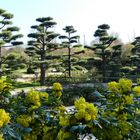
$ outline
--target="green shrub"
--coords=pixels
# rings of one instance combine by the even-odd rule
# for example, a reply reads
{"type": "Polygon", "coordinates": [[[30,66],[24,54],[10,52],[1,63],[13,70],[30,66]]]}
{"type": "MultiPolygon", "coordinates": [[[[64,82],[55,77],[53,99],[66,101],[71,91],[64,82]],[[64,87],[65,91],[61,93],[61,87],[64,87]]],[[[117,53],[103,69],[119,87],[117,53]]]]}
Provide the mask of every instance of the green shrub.
{"type": "Polygon", "coordinates": [[[49,91],[49,93],[37,91],[32,89],[27,93],[22,92],[16,96],[11,96],[10,91],[12,85],[1,79],[0,80],[0,139],[11,140],[11,139],[34,140],[64,140],[68,139],[75,140],[83,140],[86,136],[90,139],[91,135],[95,137],[100,140],[138,140],[140,137],[140,129],[139,125],[140,121],[140,106],[139,102],[140,92],[140,85],[134,85],[131,80],[125,78],[121,78],[118,82],[113,81],[108,83],[108,90],[102,93],[95,91],[93,92],[96,97],[100,97],[99,100],[94,103],[87,102],[84,96],[87,97],[88,94],[92,92],[93,89],[83,89],[83,92],[80,87],[75,87],[72,93],[70,89],[64,91],[60,83],[54,83],[52,87],[49,91]],[[72,94],[74,95],[75,90],[75,99],[73,108],[69,110],[63,106],[62,100],[64,96],[65,92],[69,92],[67,98],[70,98],[72,94]]]}
{"type": "Polygon", "coordinates": [[[28,68],[27,69],[27,74],[34,74],[34,69],[30,67],[28,68]]]}
{"type": "Polygon", "coordinates": [[[21,69],[22,69],[26,68],[26,64],[22,63],[21,64],[20,63],[18,67],[21,69]]]}

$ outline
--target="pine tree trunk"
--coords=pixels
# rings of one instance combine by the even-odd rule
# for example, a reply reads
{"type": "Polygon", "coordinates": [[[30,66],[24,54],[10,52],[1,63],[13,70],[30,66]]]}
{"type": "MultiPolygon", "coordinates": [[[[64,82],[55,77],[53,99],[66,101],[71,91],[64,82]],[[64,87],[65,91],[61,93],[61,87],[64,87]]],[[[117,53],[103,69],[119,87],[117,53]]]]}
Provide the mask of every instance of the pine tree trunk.
{"type": "Polygon", "coordinates": [[[0,79],[2,76],[2,47],[0,45],[0,79]]]}
{"type": "MultiPolygon", "coordinates": [[[[45,45],[43,41],[43,49],[41,53],[41,62],[42,60],[40,67],[41,72],[40,79],[40,85],[43,86],[47,83],[46,82],[45,80],[46,78],[46,74],[45,76],[46,72],[46,65],[43,61],[46,59],[45,56],[46,58],[45,45]]],[[[44,39],[44,38],[43,37],[43,39],[44,39]]]]}
{"type": "Polygon", "coordinates": [[[103,72],[102,70],[103,78],[103,82],[106,82],[106,65],[103,65],[103,72]]]}
{"type": "Polygon", "coordinates": [[[71,77],[71,50],[69,45],[68,50],[68,76],[71,77]]]}
{"type": "Polygon", "coordinates": [[[46,68],[46,64],[42,63],[44,64],[41,64],[40,71],[41,69],[40,82],[41,87],[42,86],[46,84],[45,78],[46,68]]]}
{"type": "Polygon", "coordinates": [[[105,53],[103,48],[102,53],[102,72],[103,78],[103,82],[106,82],[106,60],[105,56],[104,52],[105,53]]]}

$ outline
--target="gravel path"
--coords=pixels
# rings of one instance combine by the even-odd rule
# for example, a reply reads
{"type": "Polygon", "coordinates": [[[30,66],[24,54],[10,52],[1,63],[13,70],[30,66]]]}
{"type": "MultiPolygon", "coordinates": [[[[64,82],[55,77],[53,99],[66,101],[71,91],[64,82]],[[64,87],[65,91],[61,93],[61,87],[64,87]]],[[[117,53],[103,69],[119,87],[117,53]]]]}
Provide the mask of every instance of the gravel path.
{"type": "Polygon", "coordinates": [[[23,91],[26,93],[27,92],[31,90],[31,89],[41,91],[45,91],[47,87],[45,86],[40,86],[38,87],[31,87],[23,88],[15,89],[10,91],[12,95],[16,95],[22,92],[23,91]]]}

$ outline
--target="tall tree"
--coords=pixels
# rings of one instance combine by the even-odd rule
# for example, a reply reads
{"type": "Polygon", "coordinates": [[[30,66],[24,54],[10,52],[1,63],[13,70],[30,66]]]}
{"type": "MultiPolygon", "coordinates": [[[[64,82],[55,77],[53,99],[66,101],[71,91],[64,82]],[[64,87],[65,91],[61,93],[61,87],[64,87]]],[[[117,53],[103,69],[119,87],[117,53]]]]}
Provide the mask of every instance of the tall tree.
{"type": "Polygon", "coordinates": [[[88,47],[88,46],[86,47],[94,51],[95,51],[96,56],[100,58],[101,59],[97,59],[96,65],[100,71],[103,77],[103,82],[106,82],[106,77],[109,70],[108,67],[109,69],[109,64],[113,66],[115,66],[117,62],[118,65],[119,63],[119,62],[121,54],[121,46],[120,44],[114,45],[113,42],[117,40],[117,38],[112,36],[108,34],[108,29],[109,31],[110,27],[108,24],[101,24],[103,25],[99,25],[97,30],[95,31],[94,36],[95,37],[98,39],[98,42],[94,44],[93,43],[93,47],[88,47]]]}
{"type": "Polygon", "coordinates": [[[68,48],[68,62],[67,60],[68,64],[68,76],[71,77],[71,57],[72,55],[71,50],[74,45],[72,44],[77,43],[78,43],[79,36],[77,35],[73,35],[76,31],[73,26],[67,26],[64,28],[63,29],[67,34],[68,35],[64,35],[58,36],[60,37],[58,38],[63,40],[62,44],[65,45],[63,46],[68,48]]]}
{"type": "Polygon", "coordinates": [[[49,51],[55,49],[53,48],[57,48],[56,47],[55,43],[51,42],[60,34],[57,34],[52,31],[50,31],[50,28],[54,27],[55,24],[56,26],[56,22],[54,22],[52,17],[40,17],[42,18],[37,18],[36,21],[40,24],[31,26],[31,28],[35,30],[33,33],[28,34],[28,37],[33,39],[28,42],[28,45],[31,45],[30,50],[34,50],[34,53],[37,54],[39,59],[38,58],[40,65],[40,83],[41,85],[45,85],[45,78],[46,74],[45,76],[46,70],[46,59],[47,61],[46,55],[49,51]]]}
{"type": "Polygon", "coordinates": [[[131,51],[131,57],[130,55],[131,63],[131,67],[136,67],[135,71],[137,74],[140,70],[140,37],[136,37],[134,41],[133,40],[132,45],[134,45],[131,51]]]}
{"type": "Polygon", "coordinates": [[[23,37],[23,35],[15,33],[19,31],[19,28],[15,26],[12,26],[12,22],[11,19],[13,18],[13,14],[9,13],[5,10],[4,9],[0,9],[0,70],[3,63],[4,63],[6,59],[4,58],[6,57],[2,56],[2,47],[11,47],[15,45],[19,45],[23,43],[20,41],[15,41],[19,38],[23,37]]]}

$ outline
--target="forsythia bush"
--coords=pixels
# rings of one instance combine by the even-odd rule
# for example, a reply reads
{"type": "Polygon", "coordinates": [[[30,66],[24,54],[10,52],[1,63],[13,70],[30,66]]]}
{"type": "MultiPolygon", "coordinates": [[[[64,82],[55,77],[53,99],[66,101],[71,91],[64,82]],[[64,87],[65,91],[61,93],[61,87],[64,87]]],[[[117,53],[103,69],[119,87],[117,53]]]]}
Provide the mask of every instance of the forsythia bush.
{"type": "Polygon", "coordinates": [[[85,138],[92,139],[92,136],[96,137],[99,140],[138,140],[140,137],[140,106],[139,101],[140,91],[140,87],[139,82],[135,87],[131,80],[125,78],[121,78],[118,82],[114,81],[108,83],[108,90],[100,96],[99,100],[96,101],[96,103],[91,103],[87,102],[85,98],[81,97],[75,100],[74,105],[69,111],[62,103],[61,98],[63,91],[62,85],[59,83],[54,83],[52,87],[52,91],[50,93],[42,92],[31,90],[27,93],[23,92],[16,96],[11,96],[10,93],[11,85],[0,79],[0,140],[80,140],[85,138]]]}

